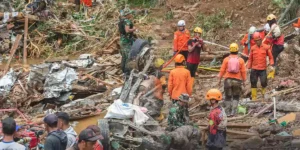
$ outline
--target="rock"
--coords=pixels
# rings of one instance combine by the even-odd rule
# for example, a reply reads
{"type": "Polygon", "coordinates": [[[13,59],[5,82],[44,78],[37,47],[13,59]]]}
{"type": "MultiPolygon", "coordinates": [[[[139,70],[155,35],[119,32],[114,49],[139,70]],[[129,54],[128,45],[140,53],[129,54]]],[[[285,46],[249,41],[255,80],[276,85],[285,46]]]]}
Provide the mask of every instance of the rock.
{"type": "Polygon", "coordinates": [[[262,145],[263,147],[264,142],[260,137],[256,136],[255,136],[253,137],[252,137],[244,141],[243,141],[242,145],[243,143],[243,149],[259,149],[262,145]]]}
{"type": "Polygon", "coordinates": [[[244,141],[238,140],[237,140],[233,142],[228,146],[233,150],[239,150],[243,149],[243,144],[242,146],[243,142],[244,141]]]}
{"type": "Polygon", "coordinates": [[[295,139],[291,141],[291,146],[294,147],[300,148],[300,139],[295,139]]]}
{"type": "Polygon", "coordinates": [[[260,135],[261,138],[264,138],[270,136],[271,132],[272,131],[268,131],[260,135]]]}

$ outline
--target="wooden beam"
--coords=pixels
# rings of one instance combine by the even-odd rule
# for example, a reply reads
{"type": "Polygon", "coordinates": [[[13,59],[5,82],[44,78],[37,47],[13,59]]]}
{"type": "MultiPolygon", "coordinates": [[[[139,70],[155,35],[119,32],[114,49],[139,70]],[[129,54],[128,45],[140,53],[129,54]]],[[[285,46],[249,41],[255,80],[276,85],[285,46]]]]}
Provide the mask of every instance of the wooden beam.
{"type": "MultiPolygon", "coordinates": [[[[258,136],[258,134],[249,132],[239,131],[227,129],[226,132],[227,133],[236,134],[243,135],[254,136],[258,136]]],[[[207,130],[209,128],[205,127],[199,126],[199,129],[203,130],[207,130]]]]}
{"type": "Polygon", "coordinates": [[[259,112],[252,117],[257,117],[264,113],[265,111],[273,107],[274,105],[274,103],[272,103],[268,105],[259,112]]]}
{"type": "MultiPolygon", "coordinates": [[[[254,124],[250,124],[238,123],[229,123],[228,122],[227,127],[232,128],[252,128],[250,127],[254,126],[254,124]]],[[[199,123],[196,125],[203,126],[208,126],[208,123],[199,123]]]]}
{"type": "Polygon", "coordinates": [[[10,57],[6,65],[4,71],[4,73],[5,75],[8,70],[12,59],[16,51],[16,49],[17,49],[19,44],[22,37],[22,35],[18,34],[14,43],[11,49],[10,53],[10,57]]]}
{"type": "Polygon", "coordinates": [[[24,39],[23,54],[23,64],[27,64],[27,43],[28,29],[28,17],[26,14],[25,18],[25,22],[24,33],[24,39]]]}

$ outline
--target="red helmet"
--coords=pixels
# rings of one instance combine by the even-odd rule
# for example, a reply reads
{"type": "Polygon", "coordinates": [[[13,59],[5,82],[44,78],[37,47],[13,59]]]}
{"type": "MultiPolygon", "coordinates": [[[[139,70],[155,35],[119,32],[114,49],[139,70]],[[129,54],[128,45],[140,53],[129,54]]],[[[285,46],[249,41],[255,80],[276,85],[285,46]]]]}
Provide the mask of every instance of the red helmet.
{"type": "Polygon", "coordinates": [[[254,32],[253,36],[252,34],[254,40],[260,40],[261,38],[260,33],[258,32],[254,32]]]}

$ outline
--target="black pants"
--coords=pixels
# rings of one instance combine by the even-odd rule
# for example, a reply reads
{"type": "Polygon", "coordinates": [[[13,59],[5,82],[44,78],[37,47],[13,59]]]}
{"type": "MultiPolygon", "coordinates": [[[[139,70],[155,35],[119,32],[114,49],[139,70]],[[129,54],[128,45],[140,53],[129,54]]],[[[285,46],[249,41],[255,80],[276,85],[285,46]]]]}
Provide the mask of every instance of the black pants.
{"type": "Polygon", "coordinates": [[[259,78],[260,78],[261,85],[264,89],[267,85],[267,74],[266,70],[258,70],[252,69],[251,72],[250,76],[251,88],[257,88],[258,77],[259,78]]]}
{"type": "Polygon", "coordinates": [[[208,137],[207,141],[206,146],[208,150],[222,150],[224,146],[225,148],[226,144],[226,131],[222,131],[218,130],[216,134],[217,135],[213,135],[209,133],[208,136],[208,137]]]}
{"type": "Polygon", "coordinates": [[[195,64],[187,63],[187,69],[190,71],[191,77],[195,77],[196,72],[198,68],[198,65],[200,64],[195,64]]]}
{"type": "MultiPolygon", "coordinates": [[[[188,57],[188,53],[190,53],[186,50],[182,50],[178,53],[181,54],[185,57],[185,59],[186,61],[188,57]]],[[[174,52],[174,56],[176,53],[178,52],[174,52]]]]}
{"type": "Polygon", "coordinates": [[[248,60],[248,57],[241,55],[241,58],[244,60],[245,64],[248,60]]]}
{"type": "Polygon", "coordinates": [[[226,80],[225,78],[224,85],[225,97],[225,101],[231,101],[232,99],[235,100],[239,100],[242,89],[242,81],[237,79],[227,78],[226,80]]]}
{"type": "Polygon", "coordinates": [[[272,48],[272,53],[274,61],[274,65],[277,66],[277,59],[280,53],[284,50],[284,46],[282,45],[276,45],[274,44],[272,48]]]}

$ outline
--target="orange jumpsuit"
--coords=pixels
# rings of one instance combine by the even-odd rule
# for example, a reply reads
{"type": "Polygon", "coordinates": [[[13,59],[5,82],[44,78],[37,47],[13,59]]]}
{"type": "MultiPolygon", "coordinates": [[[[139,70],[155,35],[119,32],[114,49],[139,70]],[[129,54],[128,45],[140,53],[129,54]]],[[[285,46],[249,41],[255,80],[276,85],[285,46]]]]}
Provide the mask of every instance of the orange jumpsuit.
{"type": "Polygon", "coordinates": [[[173,100],[178,100],[179,96],[184,93],[189,94],[191,97],[192,91],[192,85],[191,78],[189,70],[185,69],[185,67],[183,66],[177,66],[176,68],[171,71],[169,76],[168,83],[168,90],[169,94],[173,100]]]}

